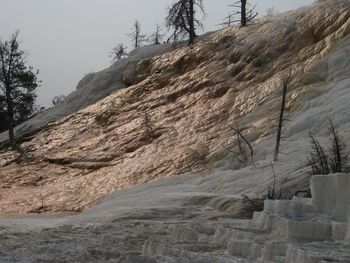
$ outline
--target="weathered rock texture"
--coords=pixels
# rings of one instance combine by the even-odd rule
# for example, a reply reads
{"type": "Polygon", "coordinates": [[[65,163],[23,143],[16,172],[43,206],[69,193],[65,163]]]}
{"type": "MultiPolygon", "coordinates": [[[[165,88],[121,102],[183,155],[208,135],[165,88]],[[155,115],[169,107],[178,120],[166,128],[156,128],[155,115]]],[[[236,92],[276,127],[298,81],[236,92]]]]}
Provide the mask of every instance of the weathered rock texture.
{"type": "MultiPolygon", "coordinates": [[[[121,62],[107,70],[85,77],[79,85],[77,92],[66,100],[73,112],[87,105],[91,105],[56,122],[44,123],[52,118],[41,115],[21,127],[43,128],[40,132],[22,139],[21,147],[29,154],[25,161],[15,163],[16,154],[7,150],[0,151],[0,184],[1,190],[0,213],[7,214],[35,212],[76,212],[97,203],[107,194],[116,190],[147,182],[157,178],[203,171],[209,172],[216,168],[237,169],[244,166],[238,161],[241,157],[231,153],[238,150],[234,132],[228,126],[236,121],[243,129],[243,133],[255,149],[255,166],[238,171],[237,182],[205,191],[219,193],[264,195],[272,182],[272,172],[268,164],[272,154],[281,94],[281,81],[292,69],[292,80],[288,93],[287,117],[290,121],[286,123],[280,161],[275,164],[279,184],[294,191],[308,189],[307,171],[304,166],[307,153],[309,149],[307,130],[311,130],[322,142],[327,135],[328,117],[332,118],[345,140],[350,138],[350,116],[348,112],[350,73],[350,2],[346,0],[320,1],[313,6],[273,17],[262,18],[246,28],[232,27],[205,35],[192,47],[179,47],[174,50],[163,54],[165,47],[160,46],[158,56],[121,62]],[[119,87],[123,88],[93,104],[91,104],[119,87]],[[79,103],[81,95],[84,103],[79,103]]],[[[57,117],[67,104],[63,104],[49,111],[57,117]]]]}
{"type": "Polygon", "coordinates": [[[194,222],[190,225],[168,230],[168,235],[162,238],[158,236],[145,242],[143,249],[144,258],[159,256],[160,262],[194,262],[191,260],[198,260],[195,262],[245,262],[236,258],[243,258],[250,262],[281,262],[294,263],[301,262],[305,263],[320,262],[350,262],[350,248],[346,234],[350,227],[346,220],[350,211],[347,199],[339,198],[324,193],[335,192],[337,197],[347,196],[350,185],[349,174],[337,174],[329,176],[316,176],[312,178],[311,186],[313,199],[294,198],[293,200],[265,200],[264,211],[255,213],[253,220],[249,221],[226,219],[217,220],[213,225],[208,224],[204,226],[194,222]],[[333,197],[336,207],[344,207],[338,211],[337,216],[329,216],[330,212],[338,209],[320,208],[326,206],[333,197]],[[330,181],[337,182],[334,184],[325,184],[330,181]],[[316,202],[316,206],[310,205],[316,202]]]}
{"type": "Polygon", "coordinates": [[[349,222],[342,220],[350,212],[347,199],[336,199],[336,204],[345,208],[335,217],[329,213],[334,209],[325,208],[329,199],[335,197],[329,192],[335,192],[339,196],[347,196],[350,185],[350,174],[337,174],[312,177],[311,186],[313,199],[297,198],[290,200],[266,200],[264,211],[255,212],[252,220],[237,219],[241,216],[230,212],[229,207],[234,209],[240,206],[246,209],[257,209],[250,205],[258,200],[240,202],[229,196],[197,195],[184,192],[163,194],[164,188],[181,184],[180,180],[167,179],[166,186],[160,180],[115,193],[102,203],[78,216],[64,217],[54,219],[46,218],[33,218],[0,220],[1,240],[0,262],[76,262],[179,263],[203,263],[284,262],[289,263],[350,262],[349,222]],[[162,197],[157,206],[149,206],[149,200],[140,199],[141,195],[155,198],[157,189],[162,197]],[[338,183],[329,185],[324,183],[331,180],[338,183]]]}
{"type": "MultiPolygon", "coordinates": [[[[172,44],[167,44],[160,47],[152,46],[145,47],[141,50],[133,50],[128,57],[122,60],[118,60],[109,67],[99,72],[87,74],[78,84],[75,91],[68,95],[66,99],[61,103],[52,108],[46,110],[30,120],[19,125],[15,129],[16,137],[23,137],[30,136],[50,125],[52,123],[97,102],[99,100],[104,98],[109,95],[114,91],[125,88],[138,80],[132,75],[130,69],[135,69],[140,60],[145,60],[164,53],[173,49],[172,44]],[[128,80],[127,75],[134,79],[128,80]]],[[[8,141],[8,134],[5,132],[0,134],[0,143],[3,144],[8,141]]]]}

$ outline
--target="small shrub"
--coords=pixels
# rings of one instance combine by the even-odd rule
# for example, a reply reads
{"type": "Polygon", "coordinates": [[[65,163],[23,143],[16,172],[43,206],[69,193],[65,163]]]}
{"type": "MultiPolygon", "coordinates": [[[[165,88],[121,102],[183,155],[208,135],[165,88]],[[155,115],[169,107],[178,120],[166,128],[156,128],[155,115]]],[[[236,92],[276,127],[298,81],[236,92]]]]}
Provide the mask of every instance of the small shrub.
{"type": "Polygon", "coordinates": [[[329,149],[329,164],[330,168],[333,173],[339,173],[344,172],[347,160],[347,155],[343,152],[345,152],[345,145],[339,135],[337,130],[333,124],[333,123],[330,119],[330,125],[329,129],[331,133],[331,146],[329,149]]]}
{"type": "Polygon", "coordinates": [[[154,128],[151,120],[147,109],[145,105],[143,103],[142,105],[143,121],[142,126],[143,126],[145,131],[146,137],[151,138],[153,137],[154,131],[155,130],[154,128]]]}
{"type": "Polygon", "coordinates": [[[277,189],[276,184],[276,174],[272,161],[270,163],[273,173],[273,186],[268,188],[268,193],[266,194],[264,199],[273,200],[283,199],[282,198],[282,184],[279,192],[277,189]]]}
{"type": "Polygon", "coordinates": [[[329,174],[330,170],[329,171],[328,157],[323,147],[319,142],[318,140],[314,138],[310,131],[309,134],[312,151],[309,155],[308,162],[308,166],[312,167],[311,168],[311,174],[329,174]]]}
{"type": "Polygon", "coordinates": [[[330,125],[329,129],[331,134],[331,146],[325,151],[325,147],[320,144],[318,140],[314,138],[310,131],[309,133],[312,150],[309,154],[308,162],[307,165],[311,167],[310,174],[316,175],[317,174],[321,174],[326,175],[332,173],[339,173],[344,172],[347,160],[347,156],[344,152],[345,146],[342,141],[335,126],[334,126],[332,121],[330,119],[330,125]]]}

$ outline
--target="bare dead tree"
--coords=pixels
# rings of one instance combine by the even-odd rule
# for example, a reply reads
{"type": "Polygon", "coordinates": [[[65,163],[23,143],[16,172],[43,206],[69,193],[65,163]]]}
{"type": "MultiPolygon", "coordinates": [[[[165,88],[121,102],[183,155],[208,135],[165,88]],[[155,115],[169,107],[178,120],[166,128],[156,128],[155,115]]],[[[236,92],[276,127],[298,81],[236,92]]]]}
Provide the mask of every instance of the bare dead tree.
{"type": "Polygon", "coordinates": [[[246,150],[242,145],[241,138],[239,134],[237,133],[236,139],[238,148],[238,151],[233,150],[231,147],[226,146],[223,144],[224,149],[229,152],[232,153],[239,162],[240,163],[244,165],[246,165],[248,161],[248,156],[246,150]]]}
{"type": "Polygon", "coordinates": [[[130,38],[133,43],[133,45],[135,49],[140,47],[146,40],[146,35],[142,34],[141,31],[141,25],[139,21],[137,19],[134,23],[132,31],[132,33],[126,35],[130,37],[130,38]]]}
{"type": "Polygon", "coordinates": [[[282,132],[284,117],[284,113],[286,105],[286,98],[288,86],[291,78],[291,71],[290,71],[287,77],[282,81],[283,85],[282,100],[278,126],[276,142],[274,157],[274,161],[276,161],[278,160],[280,144],[282,132]]]}
{"type": "Polygon", "coordinates": [[[169,7],[168,15],[165,20],[166,20],[166,25],[169,30],[173,29],[173,32],[168,40],[169,41],[171,39],[176,40],[180,38],[185,38],[187,35],[189,38],[189,44],[193,44],[196,37],[197,37],[196,30],[199,28],[203,28],[203,25],[197,17],[196,19],[196,11],[197,9],[204,13],[203,2],[202,0],[178,0],[169,7]]]}
{"type": "Polygon", "coordinates": [[[161,43],[161,42],[163,38],[165,35],[166,34],[162,33],[162,30],[159,24],[157,24],[156,27],[155,31],[153,32],[149,38],[149,42],[154,45],[162,44],[161,43]]]}
{"type": "Polygon", "coordinates": [[[237,122],[236,127],[236,132],[238,148],[241,155],[243,159],[243,162],[246,163],[248,162],[248,156],[246,151],[243,145],[242,144],[242,135],[241,130],[237,122]]]}
{"type": "Polygon", "coordinates": [[[328,151],[325,151],[324,148],[314,136],[309,132],[311,146],[312,150],[309,154],[307,165],[311,167],[310,174],[320,174],[339,173],[343,172],[347,168],[346,164],[348,156],[345,153],[345,145],[339,135],[337,129],[331,119],[329,122],[330,139],[331,145],[328,149],[328,151]]]}
{"type": "Polygon", "coordinates": [[[242,27],[248,26],[246,25],[255,18],[257,17],[258,13],[255,11],[256,5],[249,7],[248,0],[241,0],[229,6],[233,7],[238,10],[231,14],[232,17],[237,17],[235,16],[240,15],[240,19],[233,20],[233,22],[238,22],[239,20],[241,24],[241,28],[242,27]]]}
{"type": "Polygon", "coordinates": [[[313,136],[311,132],[309,132],[310,142],[311,143],[312,151],[309,155],[308,162],[308,166],[310,166],[312,170],[310,174],[329,174],[330,172],[328,160],[328,157],[325,152],[324,149],[317,139],[313,136]]]}
{"type": "Polygon", "coordinates": [[[278,10],[277,10],[273,7],[269,7],[271,8],[266,9],[266,15],[269,16],[274,16],[279,13],[278,10]]]}
{"type": "Polygon", "coordinates": [[[109,57],[113,58],[112,59],[112,63],[123,58],[124,57],[128,56],[127,49],[127,48],[123,43],[119,43],[116,47],[113,48],[111,52],[109,57]]]}
{"type": "Polygon", "coordinates": [[[346,163],[347,159],[347,155],[345,155],[344,150],[345,146],[341,139],[335,126],[334,125],[332,120],[329,120],[329,125],[330,125],[329,129],[331,134],[331,146],[329,150],[329,164],[331,169],[333,173],[339,173],[344,172],[344,170],[346,163]]]}
{"type": "Polygon", "coordinates": [[[218,24],[220,25],[218,26],[229,27],[235,22],[235,20],[232,14],[229,13],[228,16],[227,16],[223,19],[222,23],[218,24]]]}
{"type": "Polygon", "coordinates": [[[148,111],[145,105],[143,104],[142,103],[143,120],[143,126],[144,126],[147,137],[151,138],[153,134],[154,130],[153,126],[151,122],[151,120],[149,116],[148,111]]]}
{"type": "Polygon", "coordinates": [[[237,122],[236,121],[235,126],[229,125],[230,129],[232,129],[236,134],[237,138],[237,142],[239,151],[239,155],[242,156],[243,160],[242,158],[241,162],[246,163],[247,163],[249,159],[247,155],[246,151],[242,143],[242,141],[247,145],[249,149],[251,162],[254,163],[254,151],[252,146],[245,136],[242,134],[242,130],[239,126],[237,122]]]}

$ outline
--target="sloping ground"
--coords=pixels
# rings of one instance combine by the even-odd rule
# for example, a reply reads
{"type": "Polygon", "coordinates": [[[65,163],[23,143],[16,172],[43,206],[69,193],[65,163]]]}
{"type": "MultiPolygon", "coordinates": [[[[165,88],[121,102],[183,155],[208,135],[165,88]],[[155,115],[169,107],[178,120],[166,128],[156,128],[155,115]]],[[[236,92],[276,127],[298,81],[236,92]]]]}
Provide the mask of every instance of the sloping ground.
{"type": "MultiPolygon", "coordinates": [[[[153,57],[167,52],[173,49],[172,44],[166,44],[161,47],[153,46],[149,46],[134,50],[130,52],[128,57],[122,60],[118,60],[109,67],[99,72],[87,74],[78,84],[75,91],[68,95],[66,99],[61,103],[38,114],[33,118],[26,122],[17,126],[15,129],[16,137],[20,138],[24,136],[30,136],[41,130],[46,128],[52,123],[97,102],[99,100],[109,95],[114,91],[125,88],[131,84],[128,80],[127,76],[122,73],[124,69],[137,64],[140,60],[152,58],[153,57]]],[[[4,132],[0,134],[0,145],[8,143],[8,132],[4,132]]]]}
{"type": "Polygon", "coordinates": [[[350,212],[349,198],[350,174],[337,174],[335,175],[313,177],[311,183],[312,199],[298,198],[291,200],[266,200],[264,210],[254,213],[253,220],[233,219],[239,215],[232,214],[226,218],[219,210],[224,208],[224,204],[231,202],[231,208],[235,206],[234,201],[226,196],[226,201],[221,195],[222,207],[214,205],[220,203],[215,196],[186,197],[184,192],[175,198],[175,193],[166,195],[164,190],[174,190],[176,186],[174,179],[169,177],[167,184],[162,184],[161,180],[114,193],[104,202],[78,216],[58,218],[53,221],[48,218],[11,219],[11,223],[0,219],[1,242],[0,262],[83,262],[172,263],[196,263],[281,262],[291,263],[350,262],[350,223],[346,219],[350,212]],[[159,195],[167,198],[158,201],[158,207],[150,200],[140,199],[141,193],[150,198],[155,197],[154,189],[160,189],[159,195]],[[186,201],[179,205],[179,199],[186,201]],[[174,203],[169,196],[174,198],[174,203]],[[153,208],[147,205],[153,204],[153,208]]]}
{"type": "MultiPolygon", "coordinates": [[[[350,0],[331,1],[321,1],[311,7],[269,18],[264,18],[245,28],[232,27],[206,35],[191,47],[181,47],[159,56],[108,69],[108,74],[88,76],[82,82],[85,87],[95,87],[103,78],[109,88],[120,81],[113,78],[117,75],[128,88],[122,89],[82,110],[47,126],[44,130],[25,140],[21,146],[30,154],[24,162],[14,163],[15,153],[8,151],[1,151],[0,185],[1,189],[0,213],[6,214],[36,212],[70,212],[79,211],[99,201],[108,193],[163,177],[205,171],[214,186],[199,190],[206,194],[265,195],[272,181],[272,174],[269,162],[273,149],[278,113],[281,97],[281,81],[292,69],[292,81],[288,94],[287,116],[290,121],[285,126],[282,148],[283,154],[275,166],[279,182],[291,192],[308,188],[308,178],[305,165],[308,148],[307,130],[313,131],[322,141],[328,134],[328,118],[332,118],[339,128],[340,133],[348,142],[350,127],[349,101],[350,55],[350,0]],[[219,168],[236,169],[241,166],[237,158],[224,148],[237,149],[233,131],[227,126],[235,121],[244,129],[244,134],[255,148],[255,165],[235,172],[221,172],[210,174],[212,170],[219,168]]],[[[82,96],[85,92],[83,87],[80,91],[82,96]]]]}

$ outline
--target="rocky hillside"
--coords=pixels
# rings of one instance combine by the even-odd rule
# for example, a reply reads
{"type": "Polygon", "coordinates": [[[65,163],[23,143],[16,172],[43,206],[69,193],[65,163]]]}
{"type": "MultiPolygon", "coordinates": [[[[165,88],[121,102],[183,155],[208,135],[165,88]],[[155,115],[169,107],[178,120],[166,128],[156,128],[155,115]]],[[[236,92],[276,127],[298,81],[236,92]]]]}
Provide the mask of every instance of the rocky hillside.
{"type": "Polygon", "coordinates": [[[262,18],[245,28],[235,26],[204,35],[194,46],[164,46],[148,47],[138,51],[134,58],[121,61],[104,71],[86,76],[79,85],[77,90],[65,103],[31,120],[18,130],[19,135],[28,134],[21,137],[21,146],[28,154],[26,159],[16,162],[16,153],[6,149],[0,151],[0,214],[37,212],[77,212],[98,202],[107,194],[116,190],[147,182],[157,178],[198,173],[204,177],[208,175],[212,183],[204,191],[215,194],[264,195],[272,182],[270,163],[272,157],[281,97],[281,83],[291,71],[291,82],[288,89],[287,104],[287,121],[284,128],[280,159],[275,165],[278,181],[291,194],[297,190],[306,190],[308,186],[308,173],[305,164],[309,149],[308,130],[312,131],[322,142],[328,135],[328,119],[332,118],[345,142],[350,140],[350,116],[349,112],[350,90],[350,1],[346,0],[320,1],[309,7],[271,17],[262,18]],[[242,128],[242,132],[254,148],[254,165],[248,163],[247,167],[239,161],[238,147],[234,132],[228,125],[238,125],[242,128]]]}

